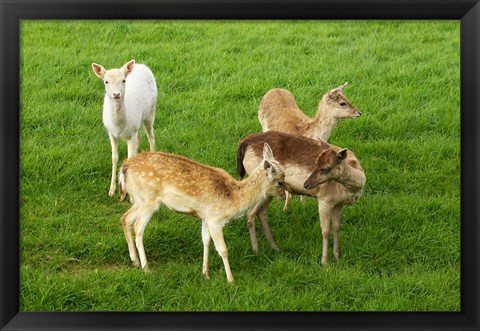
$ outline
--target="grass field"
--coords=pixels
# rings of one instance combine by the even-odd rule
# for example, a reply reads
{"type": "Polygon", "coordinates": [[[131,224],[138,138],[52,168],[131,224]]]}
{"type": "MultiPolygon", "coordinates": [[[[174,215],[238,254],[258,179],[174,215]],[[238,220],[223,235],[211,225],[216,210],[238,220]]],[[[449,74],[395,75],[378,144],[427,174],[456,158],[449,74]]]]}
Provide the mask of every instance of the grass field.
{"type": "MultiPolygon", "coordinates": [[[[22,21],[21,26],[21,206],[21,310],[30,311],[460,311],[460,25],[458,21],[107,21],[22,21]],[[156,77],[159,93],[155,129],[158,150],[180,154],[200,162],[223,168],[236,177],[236,146],[242,137],[262,130],[256,114],[262,95],[272,87],[289,88],[306,114],[313,116],[322,94],[348,80],[345,96],[364,113],[359,119],[341,121],[330,137],[330,143],[353,150],[366,170],[367,181],[364,194],[355,205],[344,209],[341,243],[342,258],[335,263],[330,246],[330,265],[320,266],[321,236],[315,199],[292,199],[288,213],[282,212],[282,202],[276,201],[270,206],[270,226],[281,252],[272,251],[258,228],[261,254],[252,253],[245,217],[227,224],[224,233],[235,283],[229,286],[220,257],[211,249],[211,281],[204,280],[201,273],[202,256],[201,225],[197,219],[161,209],[148,225],[144,240],[151,271],[150,275],[131,267],[120,218],[130,205],[107,196],[111,171],[110,144],[102,122],[103,83],[91,71],[92,61],[109,68],[119,67],[131,59],[149,65],[156,77]]],[[[148,150],[146,135],[142,130],[140,150],[148,150]]],[[[126,157],[126,143],[120,143],[120,160],[126,157]]]]}

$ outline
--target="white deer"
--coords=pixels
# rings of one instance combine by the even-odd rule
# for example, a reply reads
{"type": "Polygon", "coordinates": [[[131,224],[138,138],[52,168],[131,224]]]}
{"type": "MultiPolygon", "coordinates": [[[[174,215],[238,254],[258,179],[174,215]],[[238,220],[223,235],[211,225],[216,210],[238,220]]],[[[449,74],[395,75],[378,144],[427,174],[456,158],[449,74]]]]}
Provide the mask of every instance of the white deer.
{"type": "Polygon", "coordinates": [[[105,91],[103,110],[103,123],[108,132],[111,144],[112,152],[112,168],[110,188],[108,193],[110,197],[115,193],[116,187],[116,177],[118,158],[118,142],[121,138],[127,140],[128,153],[128,157],[131,157],[137,153],[139,141],[138,132],[143,123],[147,134],[150,148],[150,152],[155,150],[155,140],[153,127],[155,116],[157,97],[157,88],[154,76],[150,69],[146,66],[142,64],[136,64],[133,59],[119,69],[115,69],[105,70],[100,64],[92,63],[92,68],[95,74],[104,81],[105,91]]]}

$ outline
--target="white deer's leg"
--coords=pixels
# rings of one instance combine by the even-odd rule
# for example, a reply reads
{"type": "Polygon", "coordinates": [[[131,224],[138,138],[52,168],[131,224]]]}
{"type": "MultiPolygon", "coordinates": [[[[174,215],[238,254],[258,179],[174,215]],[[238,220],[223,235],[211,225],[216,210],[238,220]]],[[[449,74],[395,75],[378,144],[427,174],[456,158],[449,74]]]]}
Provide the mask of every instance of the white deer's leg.
{"type": "Polygon", "coordinates": [[[140,265],[137,253],[132,234],[132,227],[136,220],[137,216],[137,210],[136,206],[131,207],[122,217],[122,224],[125,235],[127,241],[129,252],[130,257],[133,264],[137,267],[140,265]]]}
{"type": "Polygon", "coordinates": [[[144,126],[146,131],[150,149],[151,152],[155,151],[156,148],[155,139],[153,128],[153,120],[147,119],[144,122],[144,126]]]}
{"type": "Polygon", "coordinates": [[[112,152],[112,168],[111,181],[108,195],[112,197],[115,193],[116,187],[116,177],[118,158],[118,139],[112,135],[110,133],[109,135],[111,144],[112,152]]]}
{"type": "Polygon", "coordinates": [[[202,221],[202,239],[204,247],[203,263],[202,272],[204,276],[206,279],[210,279],[209,266],[209,250],[211,238],[206,221],[202,221]]]}
{"type": "Polygon", "coordinates": [[[127,140],[128,155],[128,159],[129,158],[137,154],[138,146],[138,132],[133,135],[127,140]]]}
{"type": "Polygon", "coordinates": [[[221,257],[223,261],[228,282],[232,284],[234,280],[229,264],[228,255],[228,251],[224,240],[223,231],[223,224],[216,222],[209,222],[208,227],[211,237],[215,245],[216,250],[221,257]]]}
{"type": "Polygon", "coordinates": [[[285,203],[283,209],[284,213],[285,212],[289,209],[288,208],[289,201],[291,197],[291,193],[287,191],[285,191],[285,203]]]}
{"type": "Polygon", "coordinates": [[[330,234],[331,212],[331,207],[327,205],[323,205],[319,203],[319,212],[320,224],[322,233],[323,243],[321,263],[324,265],[327,264],[328,260],[328,243],[330,234]]]}
{"type": "Polygon", "coordinates": [[[340,256],[339,239],[340,230],[342,221],[342,207],[340,206],[335,206],[332,210],[332,218],[334,233],[334,258],[338,260],[340,256]]]}
{"type": "Polygon", "coordinates": [[[153,208],[149,208],[141,209],[139,207],[138,215],[137,219],[134,225],[135,229],[135,242],[138,252],[142,269],[146,272],[150,271],[149,270],[143,243],[143,239],[144,231],[146,226],[150,220],[153,214],[154,210],[153,208]]]}
{"type": "Polygon", "coordinates": [[[267,240],[275,251],[279,251],[279,249],[274,240],[268,224],[267,222],[268,212],[268,208],[273,198],[269,196],[261,206],[257,213],[258,216],[265,236],[267,240]]]}

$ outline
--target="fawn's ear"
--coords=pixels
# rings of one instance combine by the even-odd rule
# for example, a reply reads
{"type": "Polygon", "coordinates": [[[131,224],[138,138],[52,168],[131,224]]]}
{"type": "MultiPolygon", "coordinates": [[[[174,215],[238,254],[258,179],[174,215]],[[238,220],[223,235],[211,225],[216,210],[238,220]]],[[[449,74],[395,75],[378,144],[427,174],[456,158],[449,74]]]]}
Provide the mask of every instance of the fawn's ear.
{"type": "Polygon", "coordinates": [[[125,64],[122,68],[122,70],[126,76],[132,72],[134,68],[135,64],[135,60],[131,60],[125,64]]]}
{"type": "Polygon", "coordinates": [[[269,160],[273,159],[273,153],[268,143],[264,143],[263,154],[264,161],[265,160],[269,160]]]}
{"type": "Polygon", "coordinates": [[[92,68],[96,76],[97,76],[102,79],[103,79],[106,72],[106,71],[103,66],[100,65],[95,63],[92,63],[92,68]]]}
{"type": "Polygon", "coordinates": [[[263,164],[264,169],[267,173],[268,174],[272,174],[276,172],[275,168],[274,167],[269,161],[265,160],[264,159],[263,164]]]}
{"type": "Polygon", "coordinates": [[[337,160],[340,162],[344,160],[347,156],[347,152],[348,150],[349,149],[345,148],[343,149],[337,153],[337,160]]]}
{"type": "Polygon", "coordinates": [[[344,84],[335,89],[336,90],[340,92],[342,92],[344,88],[348,85],[348,82],[345,82],[344,84]]]}

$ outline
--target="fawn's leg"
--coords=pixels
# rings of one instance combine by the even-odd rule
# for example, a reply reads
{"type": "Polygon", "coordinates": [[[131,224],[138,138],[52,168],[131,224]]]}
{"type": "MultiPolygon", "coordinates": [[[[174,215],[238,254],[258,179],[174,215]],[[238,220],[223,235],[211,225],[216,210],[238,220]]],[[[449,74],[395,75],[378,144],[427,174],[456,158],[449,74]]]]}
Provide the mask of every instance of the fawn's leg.
{"type": "Polygon", "coordinates": [[[150,207],[139,207],[137,219],[134,225],[135,231],[135,242],[138,252],[140,259],[142,269],[146,272],[150,271],[149,270],[143,243],[143,239],[144,231],[154,212],[156,208],[150,207]]]}
{"type": "Polygon", "coordinates": [[[203,262],[202,272],[204,276],[206,279],[210,279],[209,266],[209,250],[211,238],[208,228],[208,226],[206,222],[202,220],[202,239],[204,247],[204,251],[203,262]]]}
{"type": "Polygon", "coordinates": [[[268,214],[268,208],[273,198],[272,197],[268,197],[265,201],[260,207],[257,213],[257,215],[260,221],[265,236],[267,240],[275,251],[279,251],[279,249],[274,240],[268,224],[267,222],[268,214]]]}
{"type": "Polygon", "coordinates": [[[128,245],[129,253],[131,260],[134,266],[138,267],[140,263],[138,258],[137,253],[132,234],[132,227],[136,220],[137,216],[137,210],[136,206],[131,207],[122,217],[122,225],[128,245]]]}
{"type": "Polygon", "coordinates": [[[228,251],[224,240],[223,231],[223,224],[218,222],[208,222],[208,228],[212,239],[215,245],[216,250],[221,257],[223,261],[228,282],[233,284],[234,280],[229,264],[228,255],[228,251]]]}
{"type": "Polygon", "coordinates": [[[261,206],[261,202],[259,202],[251,209],[247,212],[247,224],[249,231],[252,250],[257,254],[259,253],[258,240],[256,235],[255,222],[255,218],[259,209],[261,206]]]}

